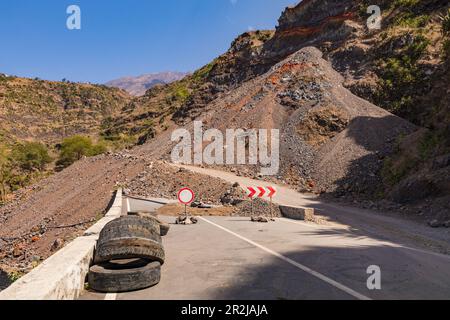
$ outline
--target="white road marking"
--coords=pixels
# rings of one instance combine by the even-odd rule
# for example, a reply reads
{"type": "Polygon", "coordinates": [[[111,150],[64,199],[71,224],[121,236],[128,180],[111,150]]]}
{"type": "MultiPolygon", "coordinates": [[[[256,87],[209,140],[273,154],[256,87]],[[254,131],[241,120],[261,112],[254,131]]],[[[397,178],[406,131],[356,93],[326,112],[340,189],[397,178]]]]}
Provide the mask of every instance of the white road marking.
{"type": "Polygon", "coordinates": [[[259,244],[236,233],[209,220],[203,217],[198,218],[228,233],[233,235],[238,238],[268,253],[277,257],[282,260],[315,277],[325,282],[346,293],[360,300],[373,300],[365,295],[359,293],[352,289],[334,280],[301,264],[281,254],[259,244]]]}
{"type": "Polygon", "coordinates": [[[108,293],[107,295],[106,293],[104,300],[116,300],[117,298],[117,293],[108,293]]]}

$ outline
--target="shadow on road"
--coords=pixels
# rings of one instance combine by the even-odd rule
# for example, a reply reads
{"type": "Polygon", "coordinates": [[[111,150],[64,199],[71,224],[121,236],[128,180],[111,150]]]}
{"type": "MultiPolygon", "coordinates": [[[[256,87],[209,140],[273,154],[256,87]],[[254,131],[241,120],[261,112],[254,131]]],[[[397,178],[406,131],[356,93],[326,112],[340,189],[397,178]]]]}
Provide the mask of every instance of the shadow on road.
{"type": "MultiPolygon", "coordinates": [[[[287,258],[299,263],[363,295],[373,299],[447,299],[450,295],[450,270],[448,260],[433,257],[429,259],[416,253],[402,252],[389,246],[339,247],[333,247],[331,243],[329,247],[308,247],[303,250],[289,252],[282,254],[287,258]],[[381,290],[368,290],[367,285],[368,276],[367,268],[372,265],[378,265],[381,269],[381,290]]],[[[339,300],[356,299],[352,295],[278,258],[274,257],[268,263],[257,265],[245,266],[241,271],[238,279],[227,285],[215,288],[212,294],[212,299],[263,300],[309,300],[314,299],[339,300]]],[[[315,234],[322,234],[321,230],[315,234]]]]}

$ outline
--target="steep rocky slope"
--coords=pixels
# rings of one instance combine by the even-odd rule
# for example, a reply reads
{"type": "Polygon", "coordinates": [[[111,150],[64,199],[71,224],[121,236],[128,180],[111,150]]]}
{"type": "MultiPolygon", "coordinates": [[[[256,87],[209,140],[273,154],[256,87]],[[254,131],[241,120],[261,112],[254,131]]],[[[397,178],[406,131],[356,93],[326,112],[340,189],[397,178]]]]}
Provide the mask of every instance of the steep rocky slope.
{"type": "Polygon", "coordinates": [[[112,87],[123,89],[129,93],[134,96],[140,96],[144,95],[146,91],[155,86],[161,84],[168,84],[175,81],[179,80],[185,77],[188,73],[176,72],[162,72],[158,73],[146,74],[140,76],[134,77],[124,77],[107,82],[105,85],[112,87]]]}
{"type": "MultiPolygon", "coordinates": [[[[355,96],[342,86],[343,78],[323,59],[320,51],[312,47],[307,47],[291,55],[271,68],[268,72],[247,82],[209,103],[195,120],[203,121],[204,130],[211,128],[220,129],[223,133],[227,129],[281,129],[280,150],[281,171],[275,178],[305,191],[344,193],[353,190],[372,198],[381,186],[379,173],[383,166],[383,160],[394,151],[397,137],[415,131],[415,126],[404,120],[355,96]]],[[[155,140],[140,148],[141,152],[170,160],[169,156],[175,144],[170,141],[170,134],[158,136],[155,140]]],[[[257,176],[260,168],[256,166],[242,165],[222,168],[237,171],[244,175],[257,176]]],[[[185,126],[191,130],[193,126],[191,122],[185,126]]]]}
{"type": "MultiPolygon", "coordinates": [[[[307,46],[315,46],[323,52],[325,57],[344,78],[343,85],[353,93],[411,122],[421,128],[416,134],[400,136],[393,147],[394,153],[383,160],[383,169],[374,173],[383,183],[370,198],[376,200],[387,198],[398,203],[416,206],[420,212],[430,210],[443,219],[447,216],[450,190],[449,174],[450,144],[450,90],[449,54],[450,40],[448,25],[450,17],[448,0],[375,1],[305,0],[295,6],[286,9],[279,20],[279,25],[275,31],[261,31],[245,33],[234,41],[229,51],[215,60],[203,70],[201,81],[192,86],[180,83],[182,88],[187,88],[185,97],[168,110],[176,110],[172,119],[180,125],[201,115],[211,102],[244,83],[267,72],[272,66],[298,50],[307,46]],[[366,23],[370,15],[366,12],[369,5],[379,5],[382,13],[382,28],[378,30],[368,30],[366,23]],[[442,203],[436,208],[429,207],[432,202],[442,203]]],[[[368,198],[363,186],[351,188],[347,182],[342,182],[346,189],[345,196],[352,200],[356,198],[368,198]]]]}

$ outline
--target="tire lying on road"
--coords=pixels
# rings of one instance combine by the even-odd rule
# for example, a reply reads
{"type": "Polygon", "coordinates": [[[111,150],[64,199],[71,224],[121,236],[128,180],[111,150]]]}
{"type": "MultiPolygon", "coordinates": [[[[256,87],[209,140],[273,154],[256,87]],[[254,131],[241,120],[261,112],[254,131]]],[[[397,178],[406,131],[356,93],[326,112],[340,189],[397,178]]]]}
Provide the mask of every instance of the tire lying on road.
{"type": "Polygon", "coordinates": [[[145,221],[138,216],[131,215],[127,215],[114,220],[105,225],[100,234],[100,238],[98,239],[101,239],[102,235],[108,233],[110,229],[113,229],[119,226],[126,224],[131,224],[139,226],[139,228],[151,230],[156,231],[158,231],[159,227],[159,223],[157,220],[153,219],[154,220],[149,219],[145,221]]]}
{"type": "Polygon", "coordinates": [[[168,232],[170,228],[170,225],[166,223],[161,223],[160,226],[160,235],[163,236],[167,235],[168,232]]]}
{"type": "Polygon", "coordinates": [[[89,271],[88,280],[90,288],[98,292],[111,293],[126,292],[144,289],[155,285],[159,283],[161,276],[161,264],[158,262],[152,262],[142,259],[133,259],[129,260],[125,260],[113,261],[92,266],[89,271]]]}
{"type": "Polygon", "coordinates": [[[158,224],[149,220],[131,216],[127,216],[115,220],[107,224],[100,233],[95,255],[94,262],[96,264],[113,260],[137,258],[141,258],[152,261],[157,261],[163,265],[165,256],[158,224]]]}
{"type": "Polygon", "coordinates": [[[158,224],[159,224],[160,235],[163,236],[167,235],[168,232],[170,228],[170,226],[169,224],[164,222],[157,218],[157,215],[155,214],[144,212],[139,212],[135,214],[135,215],[142,218],[150,220],[158,224]]]}

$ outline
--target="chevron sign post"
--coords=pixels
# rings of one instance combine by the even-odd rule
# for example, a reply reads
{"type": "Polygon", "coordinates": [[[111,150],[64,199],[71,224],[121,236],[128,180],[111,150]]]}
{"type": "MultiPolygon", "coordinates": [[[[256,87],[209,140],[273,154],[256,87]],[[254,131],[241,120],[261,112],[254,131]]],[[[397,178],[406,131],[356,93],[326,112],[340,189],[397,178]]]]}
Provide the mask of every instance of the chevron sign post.
{"type": "Polygon", "coordinates": [[[253,199],[254,198],[260,198],[267,197],[272,198],[276,193],[277,192],[275,188],[271,186],[267,186],[269,187],[247,187],[247,189],[248,197],[253,199]]]}
{"type": "Polygon", "coordinates": [[[253,199],[258,198],[262,198],[266,197],[270,198],[270,215],[272,218],[272,199],[273,197],[276,193],[277,192],[275,188],[271,186],[263,187],[258,186],[260,187],[247,187],[247,193],[248,197],[252,199],[252,207],[251,211],[253,216],[253,199]]]}

